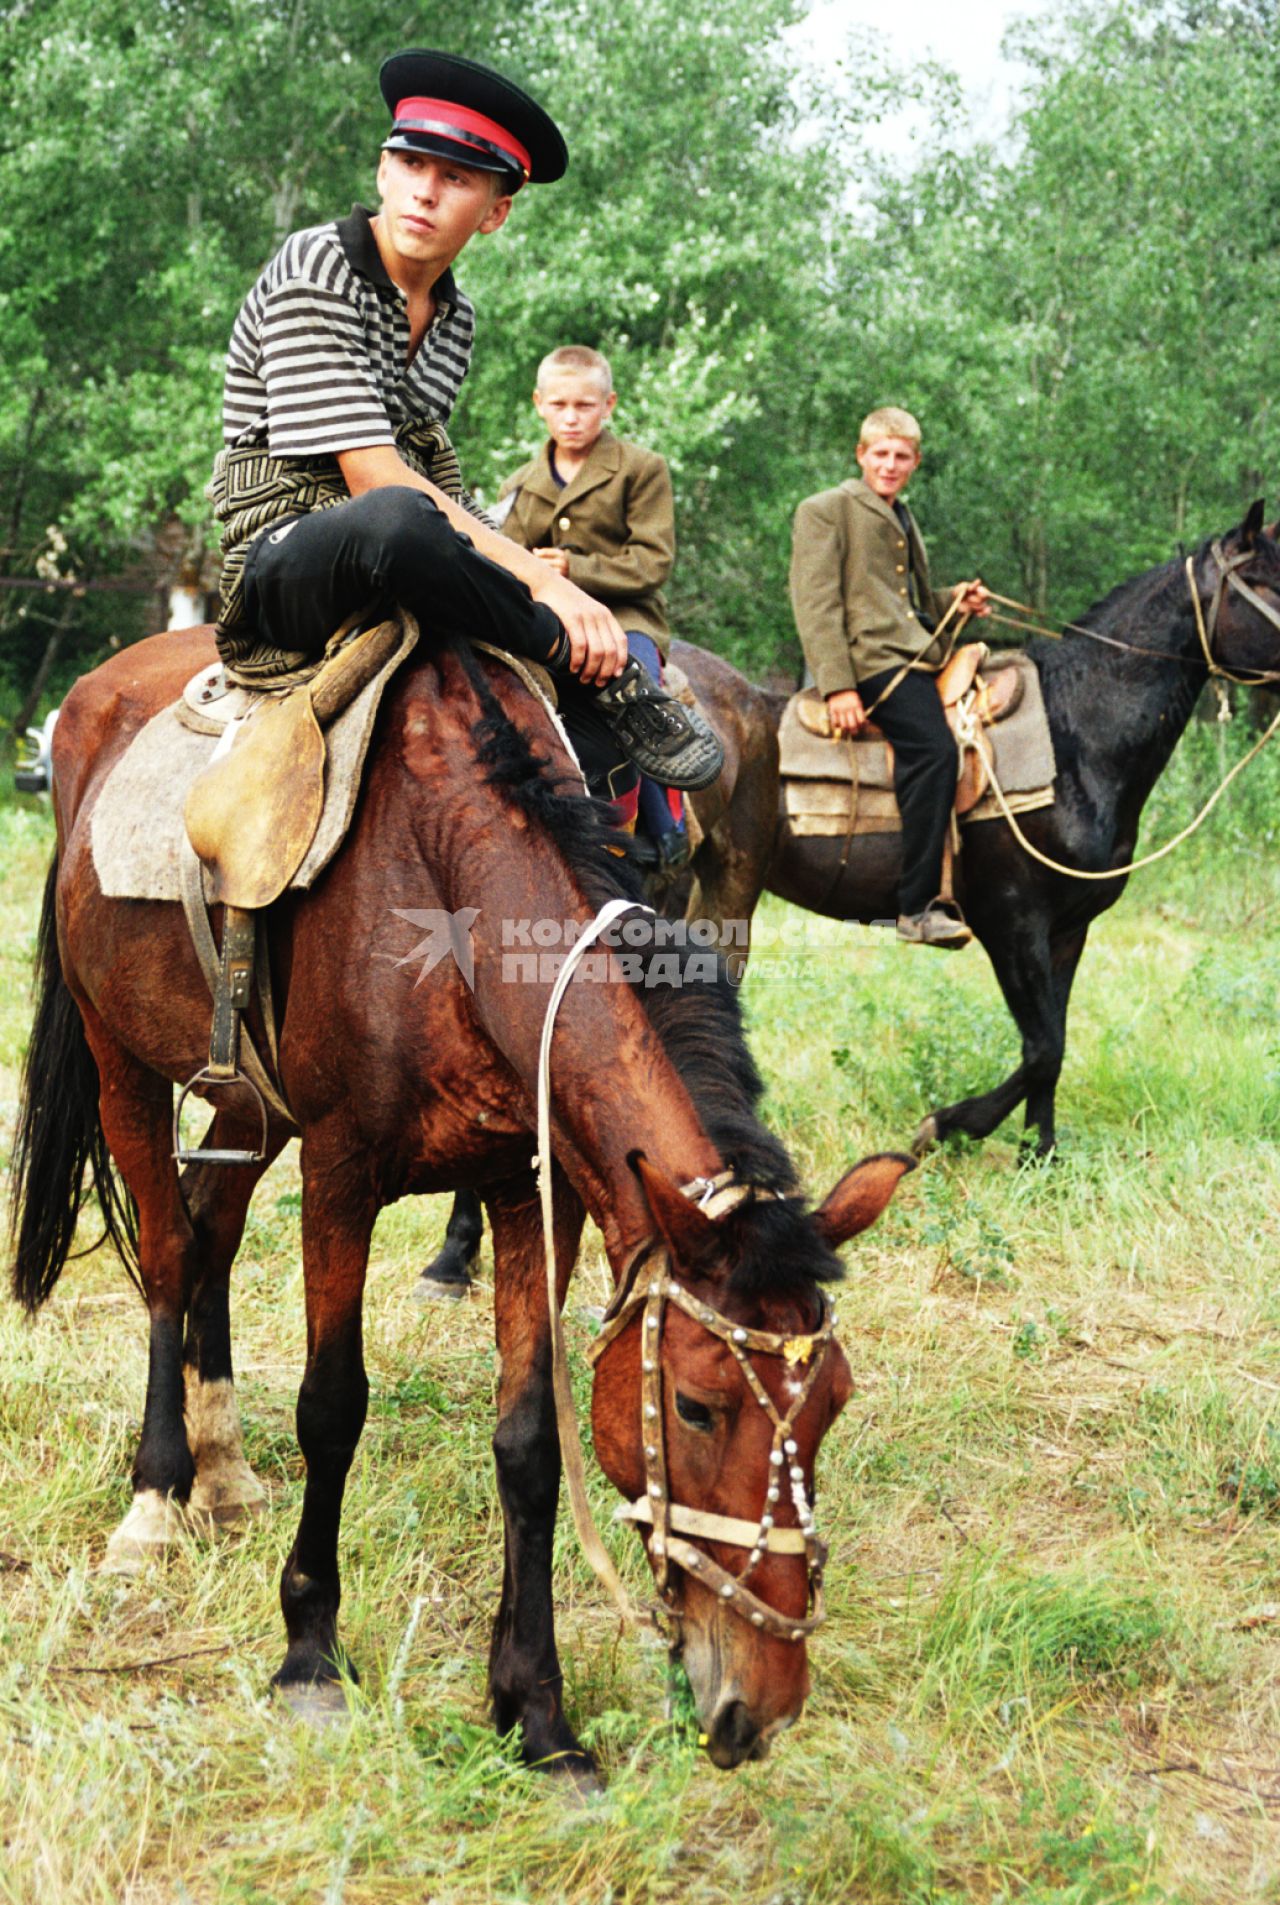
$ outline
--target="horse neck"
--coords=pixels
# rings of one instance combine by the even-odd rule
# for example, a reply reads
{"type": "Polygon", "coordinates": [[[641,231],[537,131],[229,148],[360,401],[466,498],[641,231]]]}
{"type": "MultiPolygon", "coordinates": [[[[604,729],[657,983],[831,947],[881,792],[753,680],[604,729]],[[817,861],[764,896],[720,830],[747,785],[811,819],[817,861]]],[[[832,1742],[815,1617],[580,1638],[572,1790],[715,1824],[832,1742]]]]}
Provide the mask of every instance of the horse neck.
{"type": "Polygon", "coordinates": [[[1080,765],[1105,777],[1118,807],[1142,806],[1185,730],[1207,676],[1191,601],[1179,574],[1160,571],[1122,589],[1082,623],[1115,642],[1131,644],[1127,652],[1077,634],[1044,655],[1041,669],[1056,680],[1050,690],[1062,711],[1069,702],[1081,704],[1074,722],[1080,765]]]}
{"type": "MultiPolygon", "coordinates": [[[[604,1237],[611,1262],[616,1266],[634,1245],[652,1233],[652,1219],[629,1157],[637,1150],[676,1183],[720,1172],[724,1162],[634,987],[597,977],[606,954],[596,952],[596,966],[572,979],[558,1009],[551,1045],[550,1084],[553,1149],[604,1237]]],[[[478,908],[477,938],[483,921],[580,922],[596,909],[550,840],[531,829],[520,832],[521,851],[507,852],[508,831],[499,852],[477,853],[472,835],[464,871],[447,884],[450,902],[478,908]]],[[[486,1038],[520,1082],[533,1125],[540,1039],[553,985],[537,950],[514,954],[492,944],[475,962],[473,1005],[486,1038]]]]}

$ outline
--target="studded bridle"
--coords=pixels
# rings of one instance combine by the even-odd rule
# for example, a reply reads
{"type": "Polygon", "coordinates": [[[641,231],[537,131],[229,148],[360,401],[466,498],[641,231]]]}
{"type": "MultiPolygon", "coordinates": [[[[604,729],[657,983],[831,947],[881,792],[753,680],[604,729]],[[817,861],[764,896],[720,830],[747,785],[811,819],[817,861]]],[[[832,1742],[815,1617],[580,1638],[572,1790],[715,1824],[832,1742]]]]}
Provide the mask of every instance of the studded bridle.
{"type": "MultiPolygon", "coordinates": [[[[835,1312],[824,1297],[817,1331],[795,1337],[744,1328],[693,1296],[676,1281],[665,1245],[651,1238],[637,1249],[624,1271],[601,1333],[587,1353],[593,1365],[642,1306],[642,1445],[645,1451],[646,1493],[619,1514],[654,1527],[650,1547],[665,1608],[678,1627],[680,1618],[670,1574],[672,1563],[713,1588],[725,1605],[756,1628],[791,1641],[803,1641],[824,1619],[822,1576],[827,1552],[818,1537],[792,1430],[814,1388],[834,1336],[835,1312]],[[774,1425],[764,1503],[759,1524],[671,1503],[663,1431],[661,1343],[665,1304],[673,1303],[729,1346],[755,1399],[774,1425]],[[746,1583],[765,1552],[806,1555],[811,1613],[791,1619],[761,1600],[746,1583]],[[752,1354],[781,1355],[792,1369],[806,1367],[804,1379],[795,1378],[791,1406],[781,1415],[750,1361],[752,1354]],[[735,1576],[685,1537],[697,1535],[749,1551],[744,1568],[735,1576]],[[799,1526],[779,1529],[775,1516],[787,1480],[799,1526]]],[[[551,1345],[552,1384],[565,1487],[584,1554],[626,1621],[654,1618],[635,1609],[595,1525],[589,1504],[581,1440],[569,1377],[557,1287],[552,1188],[550,1053],[557,1012],[576,966],[592,943],[629,910],[652,911],[621,898],[608,901],[581,933],[566,958],[547,1002],[539,1051],[537,1088],[538,1182],[551,1345]]],[[[782,1198],[782,1193],[735,1181],[732,1170],[694,1180],[681,1190],[713,1222],[746,1202],[782,1198]]]]}
{"type": "MultiPolygon", "coordinates": [[[[647,1490],[614,1516],[651,1527],[649,1546],[657,1587],[670,1612],[677,1613],[671,1571],[674,1565],[715,1592],[729,1611],[778,1638],[800,1642],[814,1632],[824,1620],[823,1574],[828,1551],[818,1535],[793,1430],[814,1389],[834,1335],[835,1313],[824,1296],[818,1328],[810,1334],[790,1336],[738,1325],[691,1293],[670,1274],[670,1258],[661,1246],[651,1246],[631,1283],[631,1289],[587,1352],[592,1365],[637,1316],[641,1316],[641,1430],[647,1490]],[[673,1305],[730,1348],[752,1396],[774,1425],[764,1498],[758,1523],[689,1507],[672,1501],[666,1451],[661,1347],[666,1306],[673,1305]],[[805,1556],[811,1612],[804,1618],[788,1617],[761,1599],[747,1583],[763,1557],[767,1552],[805,1556]],[[750,1360],[757,1354],[781,1357],[788,1366],[791,1401],[781,1414],[750,1360]],[[748,1551],[745,1565],[735,1575],[686,1537],[700,1537],[748,1551]],[[786,1484],[799,1525],[779,1528],[776,1518],[786,1484]]],[[[738,1202],[760,1195],[753,1187],[697,1179],[683,1191],[692,1196],[704,1182],[738,1194],[738,1202]]]]}

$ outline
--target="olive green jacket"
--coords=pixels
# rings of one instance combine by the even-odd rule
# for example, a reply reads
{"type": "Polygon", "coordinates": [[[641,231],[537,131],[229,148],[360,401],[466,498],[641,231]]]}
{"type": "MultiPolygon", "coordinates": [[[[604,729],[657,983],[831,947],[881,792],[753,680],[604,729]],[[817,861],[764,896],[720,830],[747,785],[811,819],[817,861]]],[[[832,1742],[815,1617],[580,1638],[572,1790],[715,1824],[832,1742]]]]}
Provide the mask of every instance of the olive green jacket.
{"type": "Polygon", "coordinates": [[[674,503],[667,463],[660,455],[619,439],[606,429],[596,441],[581,469],[565,487],[558,486],[550,470],[549,444],[502,485],[496,514],[504,533],[526,548],[557,547],[569,553],[569,579],[612,611],[626,630],[649,634],[665,656],[671,640],[661,589],[669,576],[675,557],[674,503]],[[514,499],[505,518],[500,504],[509,496],[514,499]]]}
{"type": "MultiPolygon", "coordinates": [[[[804,653],[820,692],[825,696],[855,688],[860,681],[917,658],[925,668],[938,669],[946,658],[949,637],[931,638],[917,618],[909,589],[908,544],[893,508],[860,479],[851,479],[801,502],[794,518],[790,578],[793,613],[804,653]]],[[[920,607],[939,622],[951,603],[950,592],[932,589],[923,539],[908,511],[912,561],[920,607]]]]}

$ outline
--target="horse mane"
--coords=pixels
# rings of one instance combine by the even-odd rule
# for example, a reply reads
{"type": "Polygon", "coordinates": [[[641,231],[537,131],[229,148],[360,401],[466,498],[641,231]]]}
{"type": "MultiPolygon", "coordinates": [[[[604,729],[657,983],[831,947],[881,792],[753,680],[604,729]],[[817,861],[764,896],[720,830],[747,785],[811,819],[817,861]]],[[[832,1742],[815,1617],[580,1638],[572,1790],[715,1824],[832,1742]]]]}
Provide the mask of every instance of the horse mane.
{"type": "MultiPolygon", "coordinates": [[[[1184,593],[1186,586],[1182,560],[1174,559],[1138,576],[1122,582],[1073,621],[1082,628],[1095,628],[1100,632],[1111,633],[1121,620],[1137,611],[1154,609],[1175,583],[1184,593]]],[[[1069,639],[1071,630],[1069,625],[1066,632],[1069,639]]]]}
{"type": "MultiPolygon", "coordinates": [[[[685,1086],[706,1132],[739,1179],[781,1196],[745,1204],[725,1222],[726,1241],[735,1262],[730,1286],[737,1295],[808,1294],[816,1281],[836,1281],[844,1272],[838,1257],[819,1240],[801,1197],[795,1168],[784,1146],[760,1121],[757,1109],[765,1087],[743,1034],[740,1005],[721,956],[715,955],[715,977],[704,976],[708,950],[694,946],[667,947],[657,933],[651,949],[638,948],[641,976],[631,981],[667,1054],[685,1086]],[[654,960],[667,962],[649,981],[654,960]],[[701,961],[684,983],[692,962],[701,961]]],[[[458,654],[483,710],[472,731],[487,784],[551,838],[593,909],[619,896],[643,903],[642,886],[633,867],[617,850],[626,839],[610,825],[608,807],[553,772],[548,755],[539,752],[501,706],[473,652],[463,647],[458,654]]]]}

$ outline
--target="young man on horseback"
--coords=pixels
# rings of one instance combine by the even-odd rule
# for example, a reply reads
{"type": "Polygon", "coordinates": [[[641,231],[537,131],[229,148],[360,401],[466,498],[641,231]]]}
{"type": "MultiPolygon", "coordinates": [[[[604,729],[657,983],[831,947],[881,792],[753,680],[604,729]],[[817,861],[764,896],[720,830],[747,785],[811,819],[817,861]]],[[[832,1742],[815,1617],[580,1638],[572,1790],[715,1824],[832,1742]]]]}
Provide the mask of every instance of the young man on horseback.
{"type": "Polygon", "coordinates": [[[853,738],[873,719],[893,745],[895,790],[902,821],[902,871],[899,889],[898,936],[910,942],[958,948],[973,936],[955,904],[940,899],[946,838],[956,790],[958,756],[933,679],[951,654],[955,616],[988,614],[988,593],[980,581],[940,590],[932,588],[924,542],[902,495],[920,462],[920,426],[906,410],[886,408],[872,412],[862,423],[856,455],[863,475],[802,501],[793,524],[791,592],[796,625],[807,661],[826,703],[833,734],[853,738]]]}
{"type": "Polygon", "coordinates": [[[348,218],[292,234],[249,292],[232,332],[225,387],[224,443],[209,491],[224,530],[218,649],[241,679],[264,678],[315,659],[342,623],[369,608],[400,602],[417,617],[426,636],[480,638],[551,668],[592,790],[612,794],[624,754],[642,771],[678,787],[706,786],[718,773],[723,754],[713,734],[627,658],[626,639],[614,616],[566,577],[498,534],[463,488],[445,426],[470,362],[475,313],[452,278],[452,265],[472,236],[492,234],[504,224],[521,184],[559,179],[568,160],[560,130],[536,102],[487,66],[441,53],[408,50],[384,61],[379,80],[394,120],[378,165],[379,212],[356,206],[348,218]]]}

